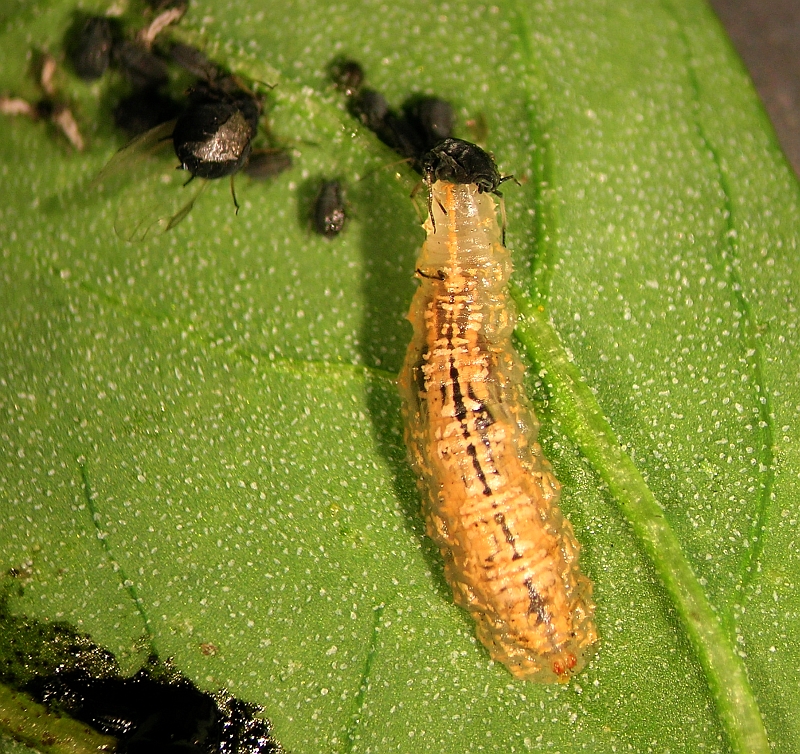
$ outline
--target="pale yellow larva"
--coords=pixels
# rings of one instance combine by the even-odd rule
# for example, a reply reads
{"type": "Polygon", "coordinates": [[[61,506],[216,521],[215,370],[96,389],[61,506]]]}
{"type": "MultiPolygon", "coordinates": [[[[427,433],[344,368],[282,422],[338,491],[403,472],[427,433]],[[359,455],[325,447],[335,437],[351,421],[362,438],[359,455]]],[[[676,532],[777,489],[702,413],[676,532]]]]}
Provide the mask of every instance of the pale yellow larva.
{"type": "Polygon", "coordinates": [[[406,441],[422,494],[428,534],[438,544],[445,562],[445,574],[458,605],[469,610],[477,624],[477,635],[495,660],[502,662],[518,678],[541,682],[564,681],[583,667],[588,651],[597,641],[591,583],[578,569],[579,544],[558,506],[560,486],[535,440],[539,425],[524,395],[522,367],[510,339],[516,318],[505,288],[512,268],[509,252],[503,247],[493,198],[476,184],[439,180],[430,185],[432,214],[425,225],[428,235],[419,258],[417,273],[421,280],[408,316],[415,330],[400,377],[406,441]]]}

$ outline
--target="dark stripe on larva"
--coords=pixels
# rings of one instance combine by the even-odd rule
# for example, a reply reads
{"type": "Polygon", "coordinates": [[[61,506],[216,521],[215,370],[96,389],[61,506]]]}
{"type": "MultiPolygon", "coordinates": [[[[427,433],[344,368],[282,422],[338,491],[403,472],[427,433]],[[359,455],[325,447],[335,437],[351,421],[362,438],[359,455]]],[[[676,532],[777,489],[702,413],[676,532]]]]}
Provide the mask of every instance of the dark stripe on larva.
{"type": "MultiPolygon", "coordinates": [[[[458,371],[453,362],[451,356],[451,362],[449,371],[452,388],[454,407],[454,416],[463,424],[465,418],[467,414],[467,410],[464,402],[460,384],[458,371]]],[[[452,343],[450,343],[450,349],[452,353],[452,343]]]]}
{"type": "MultiPolygon", "coordinates": [[[[467,411],[461,391],[458,371],[451,357],[450,376],[453,397],[455,417],[461,422],[463,435],[468,441],[470,438],[470,432],[466,423],[467,411]]],[[[483,486],[483,494],[486,496],[492,496],[492,491],[488,484],[474,445],[470,442],[466,448],[467,453],[472,457],[472,464],[478,478],[483,486]]],[[[449,342],[451,353],[453,348],[452,341],[449,342]]]]}
{"type": "Polygon", "coordinates": [[[514,557],[519,556],[514,546],[515,539],[512,532],[511,532],[505,517],[503,513],[497,513],[495,516],[495,520],[501,528],[505,536],[506,542],[511,545],[514,552],[514,557]]]}
{"type": "Polygon", "coordinates": [[[536,614],[539,620],[543,623],[547,623],[549,620],[549,615],[546,607],[540,594],[537,592],[530,579],[526,579],[524,583],[528,590],[528,594],[530,602],[528,610],[529,614],[536,614]]]}

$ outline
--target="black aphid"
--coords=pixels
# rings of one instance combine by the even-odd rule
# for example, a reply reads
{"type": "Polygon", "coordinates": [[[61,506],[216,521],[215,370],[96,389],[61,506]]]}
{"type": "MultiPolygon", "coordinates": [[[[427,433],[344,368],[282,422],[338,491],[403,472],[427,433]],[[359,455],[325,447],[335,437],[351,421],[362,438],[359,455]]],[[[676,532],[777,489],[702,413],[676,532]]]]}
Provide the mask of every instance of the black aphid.
{"type": "MultiPolygon", "coordinates": [[[[497,189],[499,185],[508,180],[514,180],[513,176],[501,176],[491,155],[473,143],[459,139],[449,138],[441,142],[423,156],[421,160],[421,168],[424,182],[430,187],[438,180],[459,184],[476,184],[480,193],[491,193],[501,197],[501,211],[503,215],[503,243],[505,243],[505,214],[501,194],[497,189]]],[[[435,230],[432,208],[432,199],[433,191],[428,191],[428,208],[430,220],[435,230]]]]}
{"type": "Polygon", "coordinates": [[[191,92],[189,106],[176,122],[172,137],[175,151],[183,169],[198,177],[214,179],[233,175],[241,169],[250,155],[252,140],[256,133],[260,114],[260,105],[253,95],[239,88],[229,78],[220,85],[201,84],[191,92]]]}
{"type": "Polygon", "coordinates": [[[499,195],[497,189],[500,184],[513,178],[513,176],[501,176],[491,155],[473,143],[459,139],[449,138],[441,142],[424,155],[421,161],[423,176],[426,183],[431,185],[438,180],[459,184],[477,184],[479,192],[487,192],[499,195]]]}
{"type": "Polygon", "coordinates": [[[348,59],[337,59],[331,64],[330,69],[331,76],[337,88],[343,91],[348,97],[356,94],[362,85],[364,78],[364,71],[360,64],[355,61],[348,59]]]}
{"type": "Polygon", "coordinates": [[[113,110],[115,125],[124,130],[132,137],[142,134],[161,124],[174,119],[180,114],[183,109],[182,105],[170,97],[152,89],[146,89],[134,93],[120,101],[113,110]]]}
{"type": "Polygon", "coordinates": [[[209,83],[213,82],[222,75],[218,66],[210,60],[206,55],[196,48],[186,44],[180,43],[173,43],[169,48],[168,53],[172,60],[193,76],[209,83]]]}
{"type": "Polygon", "coordinates": [[[162,59],[139,43],[131,41],[123,41],[114,46],[112,54],[113,62],[135,89],[157,88],[168,82],[169,74],[167,66],[162,59]]]}
{"type": "Polygon", "coordinates": [[[404,119],[417,131],[419,141],[423,144],[424,152],[428,151],[441,141],[452,137],[455,124],[455,116],[452,105],[448,102],[440,98],[429,96],[420,96],[409,99],[403,106],[404,119]]]}
{"type": "Polygon", "coordinates": [[[84,80],[93,80],[101,77],[109,67],[115,32],[113,23],[109,18],[100,16],[92,16],[87,18],[79,18],[73,28],[68,34],[67,47],[68,56],[77,75],[84,80]]]}
{"type": "MultiPolygon", "coordinates": [[[[261,100],[241,85],[234,77],[215,70],[213,79],[200,81],[189,92],[188,103],[175,120],[168,120],[137,136],[114,156],[93,182],[111,191],[122,189],[124,196],[119,202],[114,228],[119,236],[129,241],[140,241],[154,234],[170,230],[188,216],[206,184],[203,180],[192,190],[157,199],[152,195],[124,188],[126,178],[135,172],[147,179],[158,169],[151,157],[171,146],[180,163],[178,167],[190,174],[187,184],[195,178],[212,179],[230,177],[233,202],[238,213],[239,206],[235,194],[233,177],[248,163],[261,112],[261,100]]],[[[139,100],[147,104],[147,116],[159,121],[172,109],[172,103],[158,94],[156,89],[135,96],[115,113],[120,125],[132,131],[141,129],[137,115],[132,109],[139,100]]],[[[160,191],[171,181],[162,175],[160,191]]]]}
{"type": "Polygon", "coordinates": [[[352,115],[359,119],[370,131],[380,133],[384,127],[386,118],[390,111],[388,101],[379,93],[371,89],[364,89],[351,97],[348,107],[352,115]]]}
{"type": "Polygon", "coordinates": [[[389,110],[377,128],[373,129],[381,140],[399,154],[408,159],[413,169],[422,173],[421,160],[425,154],[444,139],[451,137],[455,121],[452,106],[447,102],[439,98],[414,96],[405,103],[401,115],[389,110]]]}
{"type": "Polygon", "coordinates": [[[344,226],[346,218],[346,211],[341,186],[338,181],[326,181],[322,185],[315,202],[313,213],[313,222],[315,231],[327,238],[333,238],[341,232],[344,226]]]}
{"type": "Polygon", "coordinates": [[[353,60],[337,59],[330,66],[331,76],[337,87],[345,92],[348,97],[348,110],[369,129],[375,133],[381,141],[407,160],[416,171],[422,172],[421,161],[424,155],[442,140],[451,137],[454,128],[455,118],[452,106],[446,101],[436,97],[415,95],[405,103],[401,113],[392,110],[384,96],[374,90],[362,87],[364,76],[363,68],[353,60]]]}
{"type": "Polygon", "coordinates": [[[291,168],[292,164],[291,154],[286,151],[278,149],[270,150],[253,150],[248,161],[243,170],[250,178],[258,180],[263,180],[271,178],[291,168]]]}

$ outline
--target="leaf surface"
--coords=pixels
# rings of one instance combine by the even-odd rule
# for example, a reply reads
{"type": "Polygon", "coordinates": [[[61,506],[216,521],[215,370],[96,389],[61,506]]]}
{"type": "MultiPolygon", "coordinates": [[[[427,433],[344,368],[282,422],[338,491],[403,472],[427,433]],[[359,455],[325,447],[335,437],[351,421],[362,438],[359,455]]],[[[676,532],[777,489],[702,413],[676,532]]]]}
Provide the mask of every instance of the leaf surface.
{"type": "MultiPolygon", "coordinates": [[[[80,84],[65,70],[60,80],[91,143],[87,154],[71,154],[44,124],[5,118],[0,123],[2,274],[0,410],[3,569],[29,564],[30,578],[13,609],[37,618],[67,620],[115,652],[131,671],[152,648],[207,689],[221,687],[264,706],[278,739],[292,752],[732,751],[731,738],[683,618],[612,485],[573,427],[591,427],[551,393],[550,364],[530,346],[529,391],[542,421],[541,442],[564,487],[563,506],[582,545],[582,563],[594,582],[601,649],[585,673],[563,688],[516,682],[477,644],[470,619],[452,604],[439,555],[425,536],[413,477],[406,464],[395,379],[411,334],[404,316],[413,293],[414,258],[423,237],[409,194],[415,180],[376,139],[351,120],[325,71],[336,54],[353,56],[395,107],[413,92],[432,92],[457,106],[460,137],[473,138],[466,121],[486,119],[488,148],[523,184],[504,191],[520,301],[539,306],[659,508],[728,644],[744,666],[774,751],[797,752],[798,580],[797,520],[800,497],[797,271],[798,191],[746,77],[705,4],[691,1],[461,4],[204,2],[193,4],[181,32],[243,77],[278,85],[268,97],[269,129],[295,151],[295,168],[271,183],[237,182],[242,211],[235,217],[225,181],[210,186],[185,222],[166,235],[133,246],[114,236],[115,198],[89,191],[89,182],[123,141],[111,126],[109,83],[80,84]],[[343,180],[352,217],[344,234],[330,242],[312,234],[307,215],[322,177],[343,180]]],[[[10,5],[0,27],[0,78],[3,90],[34,98],[25,57],[34,46],[58,52],[73,7],[66,0],[10,5]]],[[[535,319],[524,322],[535,342],[535,319]]]]}

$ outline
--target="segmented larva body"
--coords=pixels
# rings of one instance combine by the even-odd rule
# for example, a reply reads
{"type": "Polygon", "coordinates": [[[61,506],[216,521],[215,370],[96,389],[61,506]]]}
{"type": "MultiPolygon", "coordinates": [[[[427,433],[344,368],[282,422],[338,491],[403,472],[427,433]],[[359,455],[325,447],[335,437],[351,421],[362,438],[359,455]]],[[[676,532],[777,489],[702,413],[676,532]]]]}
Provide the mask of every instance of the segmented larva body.
{"type": "Polygon", "coordinates": [[[564,681],[583,667],[587,650],[597,641],[591,583],[578,569],[579,547],[571,526],[558,509],[560,486],[535,440],[539,425],[524,394],[523,369],[510,340],[516,317],[506,289],[512,266],[509,252],[503,247],[493,198],[473,184],[437,180],[431,187],[433,220],[424,223],[428,236],[419,257],[417,273],[421,280],[408,316],[415,330],[400,377],[407,445],[422,493],[428,535],[438,544],[445,562],[445,574],[458,605],[469,610],[477,624],[477,635],[495,660],[502,662],[518,678],[541,682],[564,681]]]}

